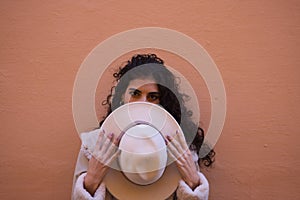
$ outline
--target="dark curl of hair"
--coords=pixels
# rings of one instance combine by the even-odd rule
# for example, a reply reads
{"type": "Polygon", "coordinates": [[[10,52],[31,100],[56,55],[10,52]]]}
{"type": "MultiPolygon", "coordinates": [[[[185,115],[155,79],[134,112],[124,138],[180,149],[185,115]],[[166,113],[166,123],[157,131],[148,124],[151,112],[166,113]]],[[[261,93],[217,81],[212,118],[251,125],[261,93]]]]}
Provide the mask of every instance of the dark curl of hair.
{"type": "MultiPolygon", "coordinates": [[[[122,98],[131,80],[150,77],[156,81],[160,95],[160,105],[172,115],[180,125],[187,141],[190,145],[190,149],[195,151],[199,154],[200,149],[203,144],[204,138],[204,133],[203,129],[199,127],[191,120],[192,112],[184,106],[184,99],[189,96],[179,93],[178,88],[179,87],[174,76],[164,65],[164,61],[154,54],[139,54],[132,57],[132,59],[123,67],[119,68],[119,71],[113,74],[114,77],[118,83],[116,86],[111,88],[111,93],[107,96],[106,100],[102,102],[102,105],[108,105],[107,113],[103,120],[100,123],[100,127],[105,119],[110,113],[121,105],[122,105],[122,98]],[[126,73],[131,70],[135,71],[132,73],[126,73]],[[142,66],[142,70],[135,70],[142,66]],[[198,133],[192,134],[193,131],[198,133]]],[[[212,148],[207,155],[202,158],[199,158],[198,162],[200,166],[210,166],[214,161],[215,152],[212,148]]]]}

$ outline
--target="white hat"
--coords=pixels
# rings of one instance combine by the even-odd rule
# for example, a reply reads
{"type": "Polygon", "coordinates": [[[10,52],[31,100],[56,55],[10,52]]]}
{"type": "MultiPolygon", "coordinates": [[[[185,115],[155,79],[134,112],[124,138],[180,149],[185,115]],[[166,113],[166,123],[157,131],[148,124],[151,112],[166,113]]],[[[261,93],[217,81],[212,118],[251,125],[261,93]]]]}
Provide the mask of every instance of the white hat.
{"type": "Polygon", "coordinates": [[[104,181],[109,192],[118,199],[125,200],[139,200],[166,199],[176,190],[180,177],[174,162],[167,154],[167,146],[164,139],[167,135],[183,134],[181,128],[173,117],[165,110],[161,106],[145,102],[135,102],[126,104],[118,108],[107,117],[101,127],[107,133],[113,133],[117,137],[123,134],[119,146],[121,152],[118,158],[110,166],[111,168],[105,176],[104,181]]]}

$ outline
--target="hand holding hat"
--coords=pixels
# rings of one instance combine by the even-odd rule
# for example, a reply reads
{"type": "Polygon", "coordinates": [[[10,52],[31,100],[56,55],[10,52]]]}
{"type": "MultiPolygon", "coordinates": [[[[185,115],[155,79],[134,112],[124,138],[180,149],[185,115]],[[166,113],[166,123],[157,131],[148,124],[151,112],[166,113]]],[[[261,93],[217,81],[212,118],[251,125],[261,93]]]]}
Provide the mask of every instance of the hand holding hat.
{"type": "Polygon", "coordinates": [[[110,164],[116,159],[118,154],[119,154],[119,150],[116,145],[119,141],[119,138],[114,139],[114,135],[115,134],[111,133],[107,136],[105,134],[104,130],[101,130],[98,137],[97,141],[92,154],[93,155],[90,160],[86,178],[85,177],[84,185],[87,190],[90,194],[94,194],[106,174],[110,164]]]}
{"type": "Polygon", "coordinates": [[[185,141],[183,134],[178,134],[178,132],[176,132],[176,136],[177,140],[173,137],[169,135],[167,136],[169,155],[175,160],[177,168],[179,171],[183,180],[188,184],[191,189],[195,189],[199,184],[200,186],[200,179],[197,173],[197,169],[192,157],[192,155],[185,141]]]}

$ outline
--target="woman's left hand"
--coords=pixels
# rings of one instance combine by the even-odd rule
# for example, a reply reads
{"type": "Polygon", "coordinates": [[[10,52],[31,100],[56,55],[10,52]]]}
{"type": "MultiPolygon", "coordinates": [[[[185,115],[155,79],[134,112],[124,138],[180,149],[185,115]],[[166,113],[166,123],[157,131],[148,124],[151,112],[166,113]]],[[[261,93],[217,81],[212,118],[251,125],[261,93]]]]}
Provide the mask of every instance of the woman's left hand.
{"type": "Polygon", "coordinates": [[[196,166],[194,161],[193,160],[191,152],[188,147],[185,141],[184,136],[183,134],[177,132],[176,134],[176,138],[169,135],[166,137],[168,146],[169,154],[176,162],[177,167],[180,173],[182,178],[189,187],[193,190],[198,186],[201,184],[200,179],[198,175],[196,166]],[[178,140],[175,139],[177,138],[178,140]]]}

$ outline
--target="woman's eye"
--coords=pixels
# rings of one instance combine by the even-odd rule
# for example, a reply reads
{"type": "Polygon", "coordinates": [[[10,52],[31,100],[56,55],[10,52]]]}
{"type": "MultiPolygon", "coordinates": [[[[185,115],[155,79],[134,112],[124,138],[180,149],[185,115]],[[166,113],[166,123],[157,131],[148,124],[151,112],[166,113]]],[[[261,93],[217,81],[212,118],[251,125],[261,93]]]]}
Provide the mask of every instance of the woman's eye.
{"type": "Polygon", "coordinates": [[[158,98],[159,100],[159,96],[157,95],[151,94],[153,95],[149,95],[149,98],[153,101],[157,100],[158,98]]]}
{"type": "Polygon", "coordinates": [[[133,97],[137,97],[140,93],[137,91],[130,91],[129,94],[133,97]]]}

